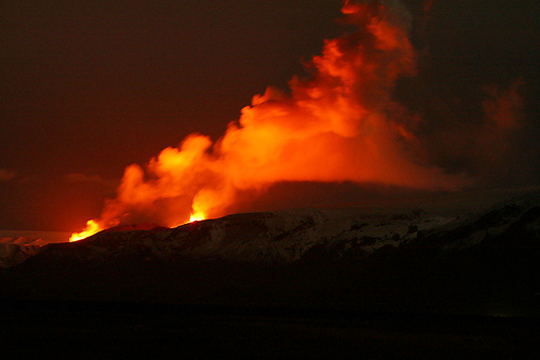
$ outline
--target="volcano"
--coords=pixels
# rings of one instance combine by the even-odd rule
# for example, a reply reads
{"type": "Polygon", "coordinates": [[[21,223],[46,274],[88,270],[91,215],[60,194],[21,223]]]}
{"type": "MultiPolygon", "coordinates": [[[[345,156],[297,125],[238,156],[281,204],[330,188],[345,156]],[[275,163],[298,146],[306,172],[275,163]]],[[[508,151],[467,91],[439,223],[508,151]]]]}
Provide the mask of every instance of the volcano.
{"type": "Polygon", "coordinates": [[[1,298],[4,310],[3,338],[13,344],[39,330],[39,353],[69,349],[90,356],[111,355],[114,351],[153,354],[160,351],[207,355],[204,344],[211,343],[214,350],[234,351],[251,356],[258,354],[291,354],[299,350],[309,354],[356,354],[360,351],[370,356],[401,355],[404,347],[412,354],[511,356],[537,349],[540,282],[540,193],[532,192],[500,202],[481,211],[449,215],[421,210],[375,212],[364,209],[303,209],[237,214],[171,228],[148,224],[110,228],[78,242],[52,243],[28,251],[25,244],[10,243],[10,252],[2,252],[4,268],[0,270],[1,298]]]}
{"type": "MultiPolygon", "coordinates": [[[[304,29],[307,10],[325,13],[321,4],[258,2],[227,6],[147,4],[24,7],[8,6],[8,48],[6,88],[6,145],[13,148],[0,166],[2,228],[74,230],[73,223],[90,218],[82,231],[73,233],[68,244],[29,235],[0,234],[0,330],[0,339],[18,345],[20,339],[65,345],[65,339],[86,338],[86,348],[107,347],[110,339],[121,340],[118,355],[140,355],[138,343],[151,338],[167,354],[161,338],[202,349],[221,341],[221,354],[229,354],[243,343],[264,344],[248,357],[266,356],[267,334],[279,348],[275,355],[340,358],[343,343],[354,357],[378,349],[368,344],[388,333],[387,319],[391,319],[393,359],[407,355],[403,333],[425,316],[433,320],[421,323],[422,335],[440,344],[439,351],[425,341],[426,351],[414,358],[448,358],[445,344],[454,344],[458,357],[530,357],[523,334],[540,336],[538,328],[540,197],[536,191],[476,210],[463,203],[459,212],[446,201],[470,192],[510,191],[538,185],[537,110],[533,103],[538,84],[532,11],[512,4],[435,4],[431,0],[403,4],[398,0],[343,1],[338,33],[324,39],[321,49],[303,48],[300,70],[285,84],[281,76],[291,76],[289,64],[277,73],[278,59],[290,56],[272,49],[271,33],[277,42],[300,36],[282,50],[303,46],[304,35],[319,27],[315,22],[304,29]],[[492,319],[533,319],[504,342],[499,332],[512,322],[492,323],[492,319]],[[391,200],[429,196],[438,206],[388,206],[391,200]],[[479,320],[483,334],[462,337],[479,320]],[[334,341],[327,351],[318,351],[320,338],[334,341]],[[309,347],[298,347],[294,341],[307,335],[309,347]],[[141,155],[163,149],[143,164],[141,155]],[[293,20],[285,28],[279,24],[285,15],[293,20]],[[252,95],[251,100],[236,88],[245,86],[252,95]],[[269,79],[283,85],[259,87],[269,79]],[[271,3],[280,15],[268,18],[271,3]],[[433,337],[442,327],[447,337],[433,337]],[[122,174],[112,169],[128,165],[122,174]],[[454,330],[463,342],[454,343],[454,330]]],[[[77,358],[117,357],[108,352],[83,354],[73,351],[77,358]]],[[[44,357],[38,349],[24,358],[44,357]]],[[[474,198],[467,202],[481,208],[474,198]]]]}
{"type": "Polygon", "coordinates": [[[397,213],[366,213],[366,209],[303,209],[229,215],[221,218],[194,222],[172,229],[149,224],[112,228],[75,243],[53,243],[24,252],[25,246],[4,256],[4,264],[18,264],[2,271],[3,295],[11,298],[70,299],[187,304],[212,304],[290,306],[337,308],[349,307],[376,310],[471,312],[484,314],[533,312],[538,316],[537,299],[540,288],[538,257],[540,253],[540,193],[528,194],[499,203],[483,211],[465,215],[439,215],[420,210],[397,213]],[[22,253],[28,258],[21,263],[22,253]]]}

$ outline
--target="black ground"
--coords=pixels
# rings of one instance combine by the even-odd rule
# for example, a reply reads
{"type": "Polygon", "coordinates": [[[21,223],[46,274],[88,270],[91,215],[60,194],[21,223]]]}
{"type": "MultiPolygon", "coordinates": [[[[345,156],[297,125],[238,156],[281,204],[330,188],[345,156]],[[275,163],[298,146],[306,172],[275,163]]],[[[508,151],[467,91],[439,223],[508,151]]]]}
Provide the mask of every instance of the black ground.
{"type": "Polygon", "coordinates": [[[20,301],[6,300],[1,303],[0,341],[3,349],[16,358],[32,358],[52,355],[58,358],[103,359],[124,357],[143,358],[150,356],[170,356],[189,355],[197,358],[215,356],[223,357],[302,358],[460,358],[495,359],[539,358],[540,319],[445,315],[373,313],[343,310],[335,311],[317,309],[202,306],[91,302],[20,301]]]}

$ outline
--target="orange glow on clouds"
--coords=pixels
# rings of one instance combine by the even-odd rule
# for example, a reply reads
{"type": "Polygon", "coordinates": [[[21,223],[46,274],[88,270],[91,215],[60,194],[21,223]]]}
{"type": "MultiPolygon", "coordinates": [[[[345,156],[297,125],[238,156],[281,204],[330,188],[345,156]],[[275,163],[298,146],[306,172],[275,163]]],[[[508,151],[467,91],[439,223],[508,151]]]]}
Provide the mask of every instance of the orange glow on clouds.
{"type": "MultiPolygon", "coordinates": [[[[408,38],[407,14],[379,5],[347,4],[342,8],[346,20],[357,27],[357,31],[325,42],[323,51],[307,65],[313,77],[307,79],[293,78],[290,82],[290,95],[269,87],[264,94],[253,96],[252,106],[243,107],[240,119],[229,124],[225,134],[214,143],[206,135],[190,134],[177,148],[167,147],[144,168],[136,164],[127,166],[116,197],[106,203],[100,219],[90,221],[87,227],[102,229],[133,220],[142,215],[155,219],[164,225],[174,226],[199,219],[226,215],[237,200],[239,192],[246,190],[263,191],[276,183],[285,181],[352,182],[371,182],[417,188],[450,189],[462,186],[468,181],[463,175],[448,175],[443,170],[429,165],[414,134],[415,126],[420,119],[391,98],[397,78],[415,75],[415,52],[408,38]]],[[[86,236],[80,232],[77,237],[86,236]]]]}

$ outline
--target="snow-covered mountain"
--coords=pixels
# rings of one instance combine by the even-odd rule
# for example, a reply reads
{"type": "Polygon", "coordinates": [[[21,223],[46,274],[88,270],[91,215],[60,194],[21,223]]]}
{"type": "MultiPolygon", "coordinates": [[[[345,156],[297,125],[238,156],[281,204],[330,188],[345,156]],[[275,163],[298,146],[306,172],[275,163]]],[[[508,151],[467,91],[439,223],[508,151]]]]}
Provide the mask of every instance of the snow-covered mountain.
{"type": "Polygon", "coordinates": [[[47,231],[32,231],[10,230],[0,230],[0,268],[6,268],[14,266],[23,262],[29,257],[35,255],[44,249],[44,245],[51,243],[65,242],[69,239],[70,233],[47,231]]]}
{"type": "Polygon", "coordinates": [[[4,237],[0,239],[0,268],[5,268],[17,265],[23,262],[28,258],[37,254],[41,251],[43,245],[41,239],[37,238],[21,237],[4,237]]]}
{"type": "Polygon", "coordinates": [[[407,244],[422,243],[431,246],[438,244],[442,250],[452,250],[468,248],[495,236],[504,234],[513,226],[518,226],[538,237],[540,233],[540,218],[533,217],[540,205],[540,194],[529,194],[524,197],[512,198],[482,212],[460,217],[439,216],[416,210],[406,213],[371,215],[360,209],[302,209],[257,213],[236,214],[217,219],[195,222],[171,229],[149,224],[142,226],[123,226],[106,230],[85,240],[69,244],[41,244],[41,240],[30,238],[3,238],[0,245],[0,267],[14,266],[43,251],[42,257],[77,258],[82,261],[91,261],[102,258],[135,255],[164,260],[177,256],[188,256],[194,258],[211,258],[241,262],[290,263],[300,260],[306,253],[316,250],[334,251],[334,255],[342,255],[352,250],[369,255],[386,246],[397,247],[407,244]],[[422,241],[415,241],[420,233],[422,241]]]}
{"type": "MultiPolygon", "coordinates": [[[[388,214],[371,214],[359,209],[304,209],[231,215],[222,218],[191,223],[173,229],[144,225],[145,230],[135,230],[131,227],[113,228],[78,242],[49,244],[18,255],[6,254],[4,264],[16,264],[20,259],[27,260],[0,273],[4,293],[17,297],[88,298],[102,300],[156,301],[194,303],[291,304],[317,306],[387,306],[417,308],[467,306],[474,299],[484,311],[487,303],[512,302],[508,298],[537,302],[540,288],[540,194],[536,193],[504,201],[481,212],[456,216],[440,216],[420,210],[388,214]]],[[[11,249],[14,254],[26,248],[11,249]]]]}
{"type": "MultiPolygon", "coordinates": [[[[108,229],[85,240],[68,244],[51,244],[43,248],[42,258],[56,257],[60,260],[71,257],[77,258],[81,261],[92,261],[104,258],[132,256],[164,260],[180,256],[186,256],[197,259],[203,258],[242,262],[283,263],[292,263],[301,259],[306,253],[315,248],[339,249],[343,251],[353,248],[359,248],[367,254],[373,254],[377,249],[387,246],[397,247],[403,242],[416,238],[418,232],[436,228],[453,221],[454,218],[434,216],[418,211],[402,214],[370,215],[356,209],[323,210],[311,209],[299,209],[270,212],[237,214],[217,219],[195,222],[172,229],[146,225],[146,230],[135,230],[131,225],[108,229]]],[[[40,249],[34,248],[34,253],[38,253],[40,249]]]]}
{"type": "MultiPolygon", "coordinates": [[[[459,217],[439,216],[417,210],[405,213],[371,215],[360,209],[303,209],[256,213],[236,214],[217,219],[195,222],[172,229],[147,224],[143,227],[124,226],[106,230],[85,240],[69,244],[51,244],[43,249],[43,257],[54,257],[63,258],[76,257],[82,261],[91,261],[102,258],[135,255],[164,260],[177,256],[188,256],[194,258],[213,258],[231,261],[273,263],[292,263],[301,259],[305,254],[315,250],[333,251],[338,255],[352,250],[369,255],[384,247],[390,246],[396,248],[409,244],[427,244],[431,246],[440,245],[441,250],[465,249],[477,245],[490,238],[505,234],[513,227],[519,226],[522,231],[530,232],[532,236],[540,236],[540,218],[533,217],[540,205],[540,195],[530,194],[525,197],[514,198],[498,204],[482,212],[459,217]]],[[[19,244],[15,241],[9,243],[12,253],[18,245],[25,254],[32,255],[39,253],[39,244],[19,244]]]]}

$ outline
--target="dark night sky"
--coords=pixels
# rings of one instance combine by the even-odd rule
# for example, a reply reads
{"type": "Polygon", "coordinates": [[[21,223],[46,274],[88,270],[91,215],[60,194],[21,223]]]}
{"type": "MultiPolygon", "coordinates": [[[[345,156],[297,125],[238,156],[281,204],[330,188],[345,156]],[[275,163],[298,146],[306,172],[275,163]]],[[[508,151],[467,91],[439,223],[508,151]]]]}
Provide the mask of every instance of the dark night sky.
{"type": "MultiPolygon", "coordinates": [[[[117,1],[5,0],[0,5],[0,178],[0,229],[79,230],[87,218],[98,216],[105,196],[111,196],[124,168],[131,163],[145,163],[165,146],[176,146],[188,133],[199,132],[218,138],[231,120],[238,119],[241,108],[249,104],[253,95],[263,92],[268,84],[284,88],[294,74],[305,75],[301,61],[319,53],[324,39],[336,37],[345,30],[334,20],[340,16],[340,0],[117,1]]],[[[538,97],[539,6],[537,1],[481,0],[435,1],[428,16],[423,11],[425,1],[403,0],[414,16],[413,42],[420,53],[418,77],[402,84],[396,95],[411,108],[422,113],[433,129],[439,129],[475,113],[482,100],[482,86],[507,86],[517,79],[522,79],[525,117],[524,128],[529,135],[521,140],[524,145],[515,180],[494,185],[538,185],[538,153],[536,146],[538,110],[534,101],[538,97]],[[452,110],[439,114],[449,104],[458,104],[452,110]]],[[[466,167],[464,156],[453,157],[439,150],[437,161],[454,168],[466,167]]]]}

